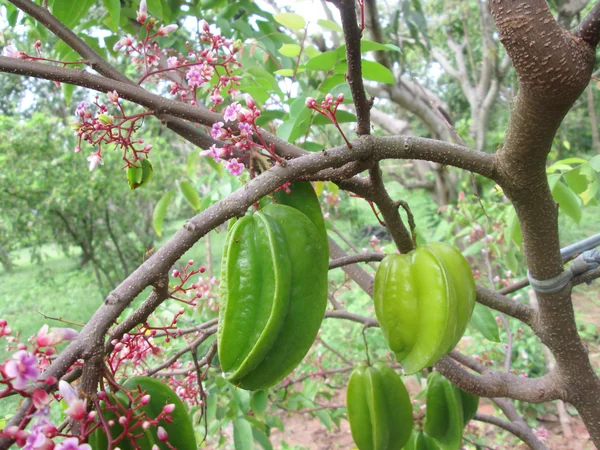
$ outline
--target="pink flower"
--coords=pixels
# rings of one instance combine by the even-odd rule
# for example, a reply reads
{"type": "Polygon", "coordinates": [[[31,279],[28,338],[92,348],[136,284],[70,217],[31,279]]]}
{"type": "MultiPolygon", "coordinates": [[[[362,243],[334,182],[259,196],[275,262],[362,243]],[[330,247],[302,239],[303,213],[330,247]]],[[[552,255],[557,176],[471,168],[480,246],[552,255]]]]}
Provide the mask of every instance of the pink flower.
{"type": "Polygon", "coordinates": [[[224,133],[223,127],[224,123],[222,122],[217,122],[213,124],[211,132],[211,136],[215,139],[220,139],[224,133]]]}
{"type": "Polygon", "coordinates": [[[186,74],[186,78],[190,87],[194,88],[201,87],[211,79],[214,73],[214,67],[204,64],[192,67],[186,74]]]}
{"type": "Polygon", "coordinates": [[[82,119],[89,115],[91,115],[87,110],[88,103],[83,101],[77,106],[75,114],[78,117],[82,118],[82,119]]]}
{"type": "Polygon", "coordinates": [[[19,350],[11,357],[14,359],[6,361],[4,368],[4,372],[9,379],[13,379],[12,384],[17,389],[23,389],[28,385],[28,381],[35,381],[39,375],[39,371],[37,365],[37,361],[34,355],[23,350],[19,350]]]}
{"type": "Polygon", "coordinates": [[[78,438],[72,437],[74,438],[69,438],[62,442],[57,445],[54,450],[92,450],[92,447],[88,444],[79,444],[78,438]]]}
{"type": "Polygon", "coordinates": [[[65,415],[66,414],[73,419],[77,420],[81,420],[85,417],[86,413],[86,401],[82,399],[78,398],[78,394],[76,390],[70,384],[63,380],[59,380],[59,390],[68,407],[65,411],[65,415]]]}
{"type": "Polygon", "coordinates": [[[138,11],[137,12],[137,19],[136,19],[138,22],[143,24],[147,19],[148,15],[147,14],[147,4],[146,0],[141,0],[138,11]]]}
{"type": "Polygon", "coordinates": [[[47,439],[43,432],[42,427],[35,427],[27,439],[23,450],[30,450],[41,449],[46,443],[47,439]]]}
{"type": "Polygon", "coordinates": [[[225,166],[231,175],[236,176],[240,176],[245,166],[235,158],[234,158],[226,162],[225,166]]]}
{"type": "Polygon", "coordinates": [[[96,153],[92,153],[87,159],[89,162],[89,171],[91,171],[97,168],[100,164],[103,165],[104,163],[100,154],[96,153]]]}
{"type": "Polygon", "coordinates": [[[242,108],[240,104],[236,102],[235,102],[230,105],[226,107],[225,111],[224,116],[225,121],[233,121],[237,120],[238,114],[241,110],[242,108]]]}
{"type": "Polygon", "coordinates": [[[38,410],[42,410],[50,403],[51,399],[47,392],[41,389],[35,389],[32,395],[32,400],[34,407],[38,410]]]}
{"type": "Polygon", "coordinates": [[[171,25],[164,26],[160,26],[156,34],[159,36],[166,36],[175,31],[178,29],[178,25],[174,24],[169,24],[171,25]]]}
{"type": "Polygon", "coordinates": [[[175,68],[179,66],[181,64],[176,56],[172,56],[172,57],[167,58],[167,62],[168,68],[175,68]]]}
{"type": "Polygon", "coordinates": [[[212,145],[209,149],[201,151],[200,154],[202,156],[207,156],[212,157],[217,163],[221,160],[219,156],[219,149],[215,146],[217,145],[212,145]]]}
{"type": "Polygon", "coordinates": [[[127,35],[119,40],[114,46],[112,50],[117,51],[124,47],[128,47],[133,45],[133,38],[131,35],[127,35]]]}
{"type": "Polygon", "coordinates": [[[79,334],[76,330],[68,328],[51,328],[49,329],[48,325],[43,325],[37,335],[37,347],[45,347],[55,345],[63,341],[68,340],[73,340],[77,338],[79,334]]]}
{"type": "Polygon", "coordinates": [[[223,103],[223,98],[220,93],[221,92],[215,91],[209,96],[209,100],[216,105],[223,103]]]}
{"type": "Polygon", "coordinates": [[[251,125],[248,123],[240,123],[239,126],[240,134],[249,136],[253,134],[251,125]]]}
{"type": "Polygon", "coordinates": [[[7,57],[14,58],[20,58],[21,56],[21,52],[17,50],[17,48],[11,44],[8,44],[3,50],[3,55],[7,57]]]}
{"type": "Polygon", "coordinates": [[[108,92],[107,95],[109,101],[116,104],[117,103],[119,102],[119,95],[117,91],[111,91],[113,92],[108,92]]]}

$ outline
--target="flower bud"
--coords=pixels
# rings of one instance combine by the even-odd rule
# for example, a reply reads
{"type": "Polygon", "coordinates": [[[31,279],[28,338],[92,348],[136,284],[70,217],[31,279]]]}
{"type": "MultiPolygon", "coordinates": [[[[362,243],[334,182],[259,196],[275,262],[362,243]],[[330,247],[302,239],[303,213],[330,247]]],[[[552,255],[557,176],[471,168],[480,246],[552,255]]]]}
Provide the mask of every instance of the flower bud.
{"type": "Polygon", "coordinates": [[[316,105],[316,101],[315,99],[311,97],[307,97],[307,98],[305,102],[306,107],[311,109],[316,105]]]}
{"type": "Polygon", "coordinates": [[[159,426],[157,432],[158,439],[162,442],[166,442],[168,438],[168,434],[165,429],[161,426],[159,426]]]}
{"type": "Polygon", "coordinates": [[[175,405],[173,404],[168,404],[163,407],[163,412],[167,414],[171,414],[174,410],[175,409],[175,405]]]}

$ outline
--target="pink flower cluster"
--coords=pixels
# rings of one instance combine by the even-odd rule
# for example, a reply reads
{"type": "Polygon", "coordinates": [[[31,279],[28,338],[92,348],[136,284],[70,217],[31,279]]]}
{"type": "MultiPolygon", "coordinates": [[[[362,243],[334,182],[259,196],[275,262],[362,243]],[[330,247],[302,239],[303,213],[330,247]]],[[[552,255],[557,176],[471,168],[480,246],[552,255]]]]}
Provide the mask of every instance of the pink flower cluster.
{"type": "Polygon", "coordinates": [[[319,105],[313,97],[307,97],[305,101],[305,106],[310,109],[314,110],[320,114],[326,117],[335,125],[345,142],[348,148],[352,148],[352,146],[344,134],[339,125],[336,115],[338,107],[344,100],[344,94],[340,93],[334,101],[332,94],[330,93],[326,95],[324,100],[319,105]]]}
{"type": "Polygon", "coordinates": [[[247,109],[242,107],[237,101],[227,106],[224,112],[224,122],[237,122],[237,130],[232,126],[227,126],[222,122],[214,123],[211,130],[211,137],[226,144],[222,147],[213,144],[209,149],[201,151],[200,155],[211,157],[217,162],[222,162],[228,172],[235,176],[239,176],[245,167],[251,165],[250,161],[257,161],[266,169],[265,158],[279,159],[275,154],[273,146],[265,142],[255,121],[261,115],[254,100],[250,95],[246,95],[245,100],[247,109]],[[252,136],[257,136],[256,142],[252,136]]]}
{"type": "Polygon", "coordinates": [[[83,140],[97,149],[88,158],[90,172],[104,163],[102,158],[103,146],[112,144],[122,151],[122,157],[125,162],[125,167],[138,167],[140,160],[147,157],[153,146],[144,144],[144,139],[133,137],[138,121],[152,113],[144,112],[127,116],[122,106],[117,91],[107,93],[108,100],[118,111],[116,115],[108,115],[109,107],[99,101],[97,96],[91,106],[88,102],[80,102],[75,111],[76,122],[70,125],[79,143],[73,151],[80,152],[83,140]]]}

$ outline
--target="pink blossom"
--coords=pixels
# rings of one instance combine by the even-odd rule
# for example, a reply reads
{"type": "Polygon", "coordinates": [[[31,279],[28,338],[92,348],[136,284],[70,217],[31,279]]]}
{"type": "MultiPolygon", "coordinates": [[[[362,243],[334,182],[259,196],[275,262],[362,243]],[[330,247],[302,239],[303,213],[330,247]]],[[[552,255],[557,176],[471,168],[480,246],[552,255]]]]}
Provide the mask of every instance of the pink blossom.
{"type": "Polygon", "coordinates": [[[76,420],[81,420],[85,417],[86,413],[86,401],[82,399],[78,398],[78,394],[76,390],[70,384],[63,380],[59,380],[59,390],[68,407],[65,411],[68,416],[76,420]]]}
{"type": "Polygon", "coordinates": [[[248,123],[240,123],[239,126],[240,134],[249,136],[253,134],[251,125],[248,123]]]}
{"type": "Polygon", "coordinates": [[[236,176],[240,176],[245,166],[235,158],[234,158],[226,162],[225,166],[231,175],[236,176]]]}
{"type": "Polygon", "coordinates": [[[27,439],[23,450],[30,450],[41,449],[46,443],[47,439],[43,432],[42,427],[35,427],[27,439]]]}
{"type": "Polygon", "coordinates": [[[174,24],[169,24],[171,25],[164,26],[160,26],[156,34],[160,36],[166,36],[175,31],[178,29],[178,25],[174,24]]]}
{"type": "Polygon", "coordinates": [[[68,340],[73,340],[77,338],[79,334],[76,330],[68,328],[51,328],[49,329],[48,325],[43,325],[38,333],[36,342],[38,347],[45,347],[55,345],[63,341],[68,340]]]}
{"type": "Polygon", "coordinates": [[[79,444],[78,438],[72,437],[74,438],[69,438],[62,442],[57,445],[54,450],[92,450],[92,447],[88,444],[79,444]]]}
{"type": "Polygon", "coordinates": [[[119,95],[117,91],[111,91],[113,92],[108,92],[107,95],[109,101],[116,104],[117,103],[119,102],[119,95]]]}
{"type": "Polygon", "coordinates": [[[212,145],[209,149],[201,151],[200,154],[202,156],[207,156],[212,157],[217,163],[221,160],[219,156],[219,149],[215,146],[217,145],[212,145]]]}
{"type": "Polygon", "coordinates": [[[211,132],[211,136],[215,139],[220,139],[225,133],[222,127],[223,127],[224,123],[222,122],[217,122],[213,124],[211,132]]]}
{"type": "Polygon", "coordinates": [[[117,51],[124,47],[128,47],[133,45],[133,38],[131,35],[127,35],[119,40],[114,46],[112,50],[117,51]]]}
{"type": "Polygon", "coordinates": [[[138,11],[137,12],[137,19],[136,19],[138,22],[143,24],[147,19],[148,15],[147,14],[147,4],[146,0],[141,0],[138,11]]]}
{"type": "Polygon", "coordinates": [[[223,103],[223,98],[220,93],[221,92],[215,91],[209,96],[209,100],[216,105],[223,103]]]}
{"type": "Polygon", "coordinates": [[[19,350],[12,356],[12,360],[8,360],[5,364],[4,369],[5,374],[9,379],[13,379],[12,384],[17,389],[22,389],[26,387],[29,381],[35,381],[39,375],[39,371],[37,365],[37,361],[34,355],[23,350],[19,350]]]}
{"type": "Polygon", "coordinates": [[[83,101],[77,106],[75,114],[77,117],[84,118],[89,115],[91,115],[88,110],[87,112],[88,103],[83,101]]]}
{"type": "Polygon", "coordinates": [[[186,74],[186,78],[190,87],[195,88],[203,86],[205,83],[209,82],[212,77],[214,73],[214,67],[204,64],[192,67],[186,74]]]}
{"type": "Polygon", "coordinates": [[[100,164],[103,165],[104,163],[100,154],[96,153],[92,153],[87,159],[89,162],[89,171],[91,171],[97,168],[100,164]]]}
{"type": "Polygon", "coordinates": [[[167,57],[167,62],[168,68],[175,68],[179,66],[181,64],[176,56],[172,56],[168,58],[167,57]]]}
{"type": "Polygon", "coordinates": [[[7,57],[14,58],[20,58],[21,56],[21,52],[17,50],[17,49],[14,45],[10,44],[3,49],[3,55],[7,57]]]}
{"type": "Polygon", "coordinates": [[[241,110],[242,108],[240,104],[236,102],[235,102],[230,105],[226,107],[225,111],[224,116],[225,121],[233,121],[237,120],[238,114],[241,110]]]}
{"type": "Polygon", "coordinates": [[[50,403],[51,399],[47,392],[41,389],[35,389],[32,395],[32,400],[34,407],[38,410],[42,410],[50,403]]]}

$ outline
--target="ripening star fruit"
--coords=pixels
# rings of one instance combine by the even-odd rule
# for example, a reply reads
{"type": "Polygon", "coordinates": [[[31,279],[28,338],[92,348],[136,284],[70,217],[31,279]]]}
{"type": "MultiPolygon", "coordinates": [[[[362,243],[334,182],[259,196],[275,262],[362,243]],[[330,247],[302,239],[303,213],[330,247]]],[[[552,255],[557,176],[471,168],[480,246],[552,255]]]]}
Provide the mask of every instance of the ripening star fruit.
{"type": "Polygon", "coordinates": [[[219,322],[217,335],[219,360],[226,379],[237,386],[250,390],[265,389],[274,385],[290,373],[303,359],[315,339],[323,319],[327,300],[328,247],[326,231],[317,197],[310,183],[298,183],[291,186],[292,193],[275,196],[278,204],[268,204],[258,211],[237,220],[228,233],[223,254],[221,276],[219,322]]]}
{"type": "Polygon", "coordinates": [[[376,363],[369,367],[363,363],[356,368],[350,378],[347,389],[347,403],[348,417],[354,442],[359,450],[401,450],[410,438],[413,425],[413,410],[409,395],[400,377],[393,369],[382,363],[376,363]]]}
{"type": "Polygon", "coordinates": [[[387,256],[378,267],[374,283],[374,293],[375,311],[385,337],[391,349],[407,374],[413,374],[432,365],[454,348],[464,333],[474,308],[476,292],[474,279],[468,262],[456,248],[443,243],[432,243],[418,248],[406,254],[395,254],[387,256]]]}

